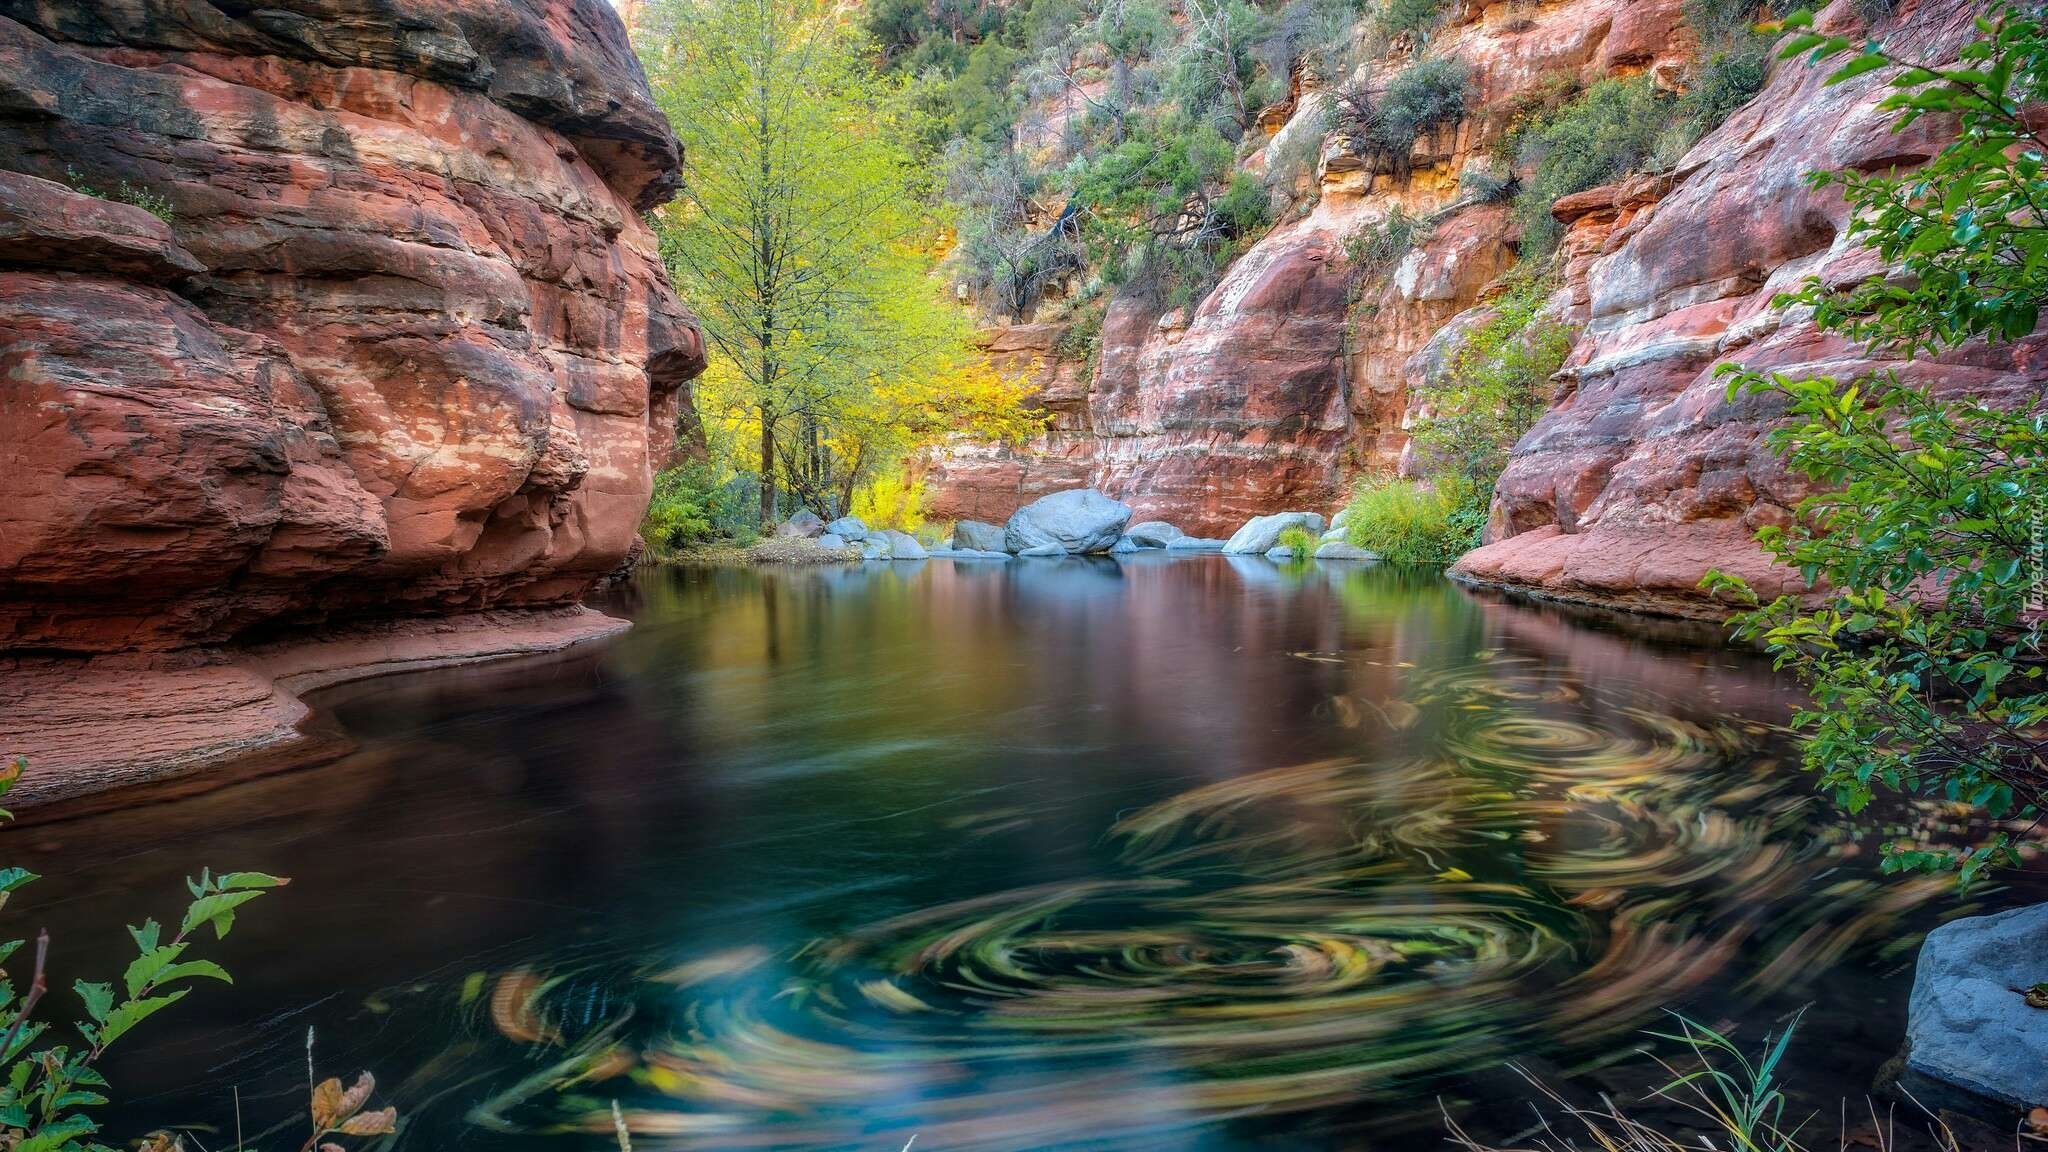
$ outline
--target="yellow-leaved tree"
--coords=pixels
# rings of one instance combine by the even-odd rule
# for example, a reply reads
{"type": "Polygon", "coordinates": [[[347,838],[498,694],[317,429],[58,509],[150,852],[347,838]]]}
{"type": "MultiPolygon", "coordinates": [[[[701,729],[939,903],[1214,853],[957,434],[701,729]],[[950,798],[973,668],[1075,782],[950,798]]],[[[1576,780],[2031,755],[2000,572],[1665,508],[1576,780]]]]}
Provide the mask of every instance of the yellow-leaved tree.
{"type": "Polygon", "coordinates": [[[913,108],[900,84],[879,76],[858,30],[818,0],[662,0],[644,18],[638,46],[658,100],[685,147],[686,164],[679,197],[653,217],[676,287],[700,314],[713,356],[696,394],[712,445],[753,454],[763,525],[783,511],[779,492],[819,511],[845,511],[860,484],[923,447],[956,433],[987,439],[1020,435],[1030,427],[1023,384],[992,371],[974,350],[968,315],[946,298],[933,271],[945,231],[932,210],[935,173],[917,150],[913,108]]]}

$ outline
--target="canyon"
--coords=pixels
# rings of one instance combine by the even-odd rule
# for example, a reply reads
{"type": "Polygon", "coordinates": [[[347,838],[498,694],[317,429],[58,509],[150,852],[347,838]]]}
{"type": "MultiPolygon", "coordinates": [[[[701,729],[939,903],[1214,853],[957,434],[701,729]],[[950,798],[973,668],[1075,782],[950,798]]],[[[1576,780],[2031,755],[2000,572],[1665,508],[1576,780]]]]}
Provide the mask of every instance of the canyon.
{"type": "Polygon", "coordinates": [[[290,0],[277,4],[0,2],[0,565],[0,746],[50,770],[108,780],[286,741],[302,711],[290,687],[379,670],[559,646],[618,626],[576,605],[632,554],[654,471],[698,442],[689,384],[705,365],[702,332],[672,291],[642,213],[672,195],[682,159],[615,11],[603,0],[290,0]],[[121,735],[173,715],[196,733],[165,746],[121,735]]]}
{"type": "MultiPolygon", "coordinates": [[[[1418,399],[1464,333],[1484,322],[1523,239],[1508,207],[1462,191],[1459,176],[1545,88],[1647,73],[1660,87],[1681,84],[1699,49],[1678,1],[1464,0],[1428,49],[1470,65],[1475,93],[1459,127],[1423,136],[1401,177],[1373,172],[1334,137],[1321,143],[1316,197],[1252,245],[1189,316],[1122,294],[1109,302],[1098,353],[1084,361],[1062,351],[1062,319],[992,332],[991,351],[1035,378],[1049,414],[1047,431],[1023,446],[961,445],[933,460],[927,479],[938,514],[995,521],[1045,491],[1087,484],[1197,535],[1226,535],[1250,516],[1292,508],[1331,511],[1358,474],[1400,472],[1418,399]],[[1430,221],[1427,233],[1385,278],[1358,277],[1347,264],[1345,239],[1399,211],[1430,221]]],[[[1842,285],[1879,271],[1844,231],[1848,211],[1838,192],[1808,186],[1813,170],[1875,170],[1927,160],[1953,128],[1927,119],[1901,134],[1877,107],[1890,76],[1879,72],[1829,87],[1827,70],[1798,60],[1774,62],[1762,92],[1667,167],[1561,200],[1560,287],[1546,309],[1575,335],[1548,412],[1517,446],[1495,492],[1485,545],[1453,568],[1460,579],[1566,600],[1684,617],[1724,614],[1696,585],[1714,567],[1744,576],[1764,594],[1799,590],[1796,575],[1773,567],[1752,539],[1759,526],[1784,522],[1806,489],[1782,469],[1763,439],[1781,410],[1766,398],[1729,399],[1717,370],[1729,362],[1785,372],[1855,374],[1887,369],[1936,388],[1994,397],[2036,395],[2048,369],[2037,363],[2043,336],[1910,363],[1875,361],[1771,302],[1812,275],[1842,285]]],[[[1883,37],[1937,59],[1964,42],[1978,6],[1958,0],[1904,0],[1888,8],[1839,0],[1816,14],[1823,32],[1883,37]]],[[[1299,133],[1318,134],[1326,90],[1309,89],[1247,166],[1255,171],[1299,133]]],[[[1399,66],[1416,49],[1396,43],[1385,65],[1399,66]]]]}

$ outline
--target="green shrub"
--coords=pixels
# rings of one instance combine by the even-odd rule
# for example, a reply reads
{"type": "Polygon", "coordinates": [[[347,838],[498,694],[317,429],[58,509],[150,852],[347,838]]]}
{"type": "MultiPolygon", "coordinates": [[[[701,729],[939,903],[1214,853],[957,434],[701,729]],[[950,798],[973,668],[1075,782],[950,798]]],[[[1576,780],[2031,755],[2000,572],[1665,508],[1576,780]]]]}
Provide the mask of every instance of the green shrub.
{"type": "Polygon", "coordinates": [[[1245,237],[1267,226],[1271,220],[1270,198],[1264,184],[1257,178],[1241,171],[1231,173],[1222,195],[1217,200],[1213,209],[1225,228],[1227,235],[1233,239],[1245,237]]]}
{"type": "Polygon", "coordinates": [[[1277,547],[1290,550],[1294,561],[1298,563],[1312,559],[1321,542],[1320,537],[1316,534],[1303,527],[1296,526],[1285,529],[1278,536],[1277,547]]]}
{"type": "Polygon", "coordinates": [[[1381,220],[1367,224],[1350,234],[1345,241],[1346,254],[1362,277],[1368,280],[1381,280],[1390,275],[1399,263],[1429,232],[1429,222],[1397,205],[1381,220]]]}
{"type": "Polygon", "coordinates": [[[690,545],[739,536],[752,524],[753,498],[739,478],[721,483],[710,463],[692,460],[658,474],[640,535],[657,556],[665,556],[690,545]]]}
{"type": "Polygon", "coordinates": [[[1377,18],[1377,27],[1383,36],[1406,32],[1426,33],[1435,29],[1442,20],[1448,7],[1448,0],[1386,0],[1377,18]]]}
{"type": "Polygon", "coordinates": [[[168,224],[175,222],[175,210],[169,198],[148,188],[129,184],[128,180],[121,180],[112,192],[101,191],[74,168],[67,167],[65,182],[76,192],[96,198],[126,204],[143,209],[168,224]]]}
{"type": "Polygon", "coordinates": [[[1497,203],[1511,199],[1518,188],[1512,174],[1501,174],[1488,167],[1475,164],[1466,168],[1460,175],[1459,184],[1461,195],[1476,203],[1497,203]]]}
{"type": "Polygon", "coordinates": [[[1548,278],[1523,278],[1491,305],[1492,317],[1465,335],[1450,356],[1443,371],[1416,391],[1428,412],[1416,421],[1411,434],[1426,475],[1457,477],[1469,487],[1489,492],[1506,464],[1512,446],[1546,410],[1551,395],[1550,377],[1561,368],[1572,344],[1569,329],[1542,314],[1555,286],[1548,278]]]}
{"type": "MultiPolygon", "coordinates": [[[[1765,603],[1738,578],[1712,572],[1703,585],[1751,607],[1733,621],[1740,636],[1761,641],[1810,690],[1814,703],[1794,716],[1804,762],[1845,808],[1858,812],[1882,790],[1968,807],[1995,830],[2035,826],[2048,809],[2048,664],[2043,663],[2043,604],[2048,597],[2048,408],[2039,389],[1990,402],[1904,381],[1892,371],[1847,381],[1731,368],[1731,397],[1758,391],[1787,406],[1768,442],[1787,469],[1813,486],[1788,523],[1760,531],[1759,544],[1808,588],[1765,603]]],[[[2048,95],[2048,26],[2034,4],[1994,4],[1952,69],[1904,68],[1881,105],[1903,127],[1923,115],[1956,115],[1961,130],[1930,163],[1912,172],[1842,170],[1811,177],[1815,187],[1839,186],[1852,211],[1849,235],[1891,273],[1842,290],[1814,279],[1774,304],[1811,306],[1816,327],[1892,360],[1931,358],[1979,340],[1994,345],[2030,338],[2048,295],[2048,227],[2034,207],[2048,200],[2036,129],[2025,112],[2048,95]]],[[[1967,884],[1988,868],[2020,863],[2009,832],[1964,852],[1935,851],[1910,842],[1886,846],[1885,870],[1953,868],[1967,884]]],[[[1811,31],[1811,16],[1794,15],[1786,54],[1853,55],[1828,83],[1906,63],[1875,47],[1811,31]]]]}
{"type": "MultiPolygon", "coordinates": [[[[190,955],[209,930],[216,942],[229,934],[240,907],[289,881],[258,872],[213,873],[209,870],[186,882],[191,898],[168,939],[154,918],[128,929],[137,951],[118,981],[75,980],[70,989],[85,1017],[70,1024],[76,1043],[50,1043],[53,1022],[36,1017],[51,986],[49,933],[38,933],[26,985],[18,990],[10,980],[0,978],[0,1066],[8,1069],[0,1088],[0,1141],[22,1152],[108,1152],[91,1111],[108,1105],[111,1086],[97,1068],[107,1050],[147,1019],[186,997],[193,988],[176,986],[203,979],[232,984],[230,976],[218,963],[190,955]]],[[[389,1134],[395,1130],[396,1110],[363,1113],[375,1083],[365,1073],[354,1092],[344,1093],[337,1080],[313,1090],[313,1138],[305,1142],[308,1149],[333,1136],[389,1134]]],[[[0,867],[0,904],[39,877],[24,868],[0,867]]],[[[0,772],[0,797],[11,791],[27,767],[19,758],[0,772]]],[[[0,963],[17,954],[26,940],[0,941],[0,963]]]]}
{"type": "Polygon", "coordinates": [[[1655,91],[1647,77],[1602,80],[1549,116],[1533,122],[1520,134],[1521,161],[1535,170],[1516,197],[1516,214],[1523,230],[1524,257],[1547,255],[1562,237],[1562,229],[1550,212],[1560,198],[1605,184],[1642,168],[1656,155],[1660,138],[1673,118],[1673,99],[1655,91]]]}
{"type": "Polygon", "coordinates": [[[1438,57],[1418,61],[1398,73],[1373,103],[1370,121],[1365,125],[1364,137],[1373,151],[1394,159],[1397,170],[1405,167],[1406,158],[1424,134],[1463,120],[1471,93],[1471,67],[1457,57],[1438,57]]]}
{"type": "Polygon", "coordinates": [[[1413,480],[1372,477],[1360,480],[1347,507],[1346,537],[1351,544],[1368,550],[1388,561],[1447,565],[1479,544],[1485,527],[1488,497],[1453,475],[1428,485],[1413,480]]]}
{"type": "Polygon", "coordinates": [[[1703,47],[1710,52],[1717,52],[1754,37],[1754,25],[1771,17],[1773,5],[1766,0],[1684,0],[1682,10],[1687,23],[1697,35],[1703,47]]]}

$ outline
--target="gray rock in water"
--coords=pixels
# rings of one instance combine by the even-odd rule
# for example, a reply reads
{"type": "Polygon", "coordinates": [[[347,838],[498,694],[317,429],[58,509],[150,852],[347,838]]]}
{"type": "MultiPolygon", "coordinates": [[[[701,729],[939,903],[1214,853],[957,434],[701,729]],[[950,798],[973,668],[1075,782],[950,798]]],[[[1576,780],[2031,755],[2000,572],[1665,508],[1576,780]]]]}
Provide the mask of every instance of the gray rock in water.
{"type": "Polygon", "coordinates": [[[1133,512],[1130,507],[1091,489],[1078,489],[1050,494],[1018,510],[1007,522],[1004,549],[1022,555],[1033,549],[1056,545],[1067,554],[1105,553],[1118,542],[1133,512]]]}
{"type": "Polygon", "coordinates": [[[800,510],[776,528],[775,533],[778,537],[791,538],[815,538],[827,532],[827,527],[820,517],[806,509],[800,510]]]}
{"type": "Polygon", "coordinates": [[[950,554],[954,559],[977,560],[1008,560],[1012,557],[1006,552],[995,550],[953,549],[950,554]]]}
{"type": "Polygon", "coordinates": [[[1289,546],[1281,545],[1270,549],[1264,553],[1266,559],[1279,563],[1292,562],[1296,557],[1295,549],[1289,546]]]}
{"type": "Polygon", "coordinates": [[[877,533],[870,536],[862,545],[862,558],[869,560],[886,560],[891,558],[891,542],[885,535],[877,533]]]}
{"type": "Polygon", "coordinates": [[[840,535],[831,532],[827,532],[816,539],[820,547],[830,549],[844,549],[847,545],[848,541],[840,535]]]}
{"type": "Polygon", "coordinates": [[[899,531],[884,529],[876,533],[888,541],[891,560],[922,560],[928,557],[927,551],[915,537],[899,531]]]}
{"type": "Polygon", "coordinates": [[[1301,528],[1318,536],[1325,530],[1325,521],[1319,513],[1287,512],[1252,519],[1233,535],[1222,550],[1227,554],[1238,555],[1264,554],[1276,546],[1282,533],[1292,528],[1301,528]]]}
{"type": "Polygon", "coordinates": [[[1227,542],[1220,540],[1182,536],[1171,541],[1165,547],[1170,552],[1215,553],[1223,552],[1227,542]]]}
{"type": "Polygon", "coordinates": [[[1016,554],[1021,558],[1060,558],[1069,555],[1068,551],[1059,544],[1045,544],[1023,549],[1016,554]]]}
{"type": "Polygon", "coordinates": [[[1341,539],[1333,540],[1326,539],[1315,552],[1315,558],[1319,560],[1362,561],[1377,561],[1379,557],[1366,549],[1360,548],[1341,539]]]}
{"type": "Polygon", "coordinates": [[[952,545],[955,549],[978,551],[1005,551],[1005,529],[1001,526],[973,520],[963,520],[956,524],[952,545]]]}
{"type": "Polygon", "coordinates": [[[1131,554],[1141,551],[1141,546],[1128,534],[1121,537],[1109,550],[1111,554],[1131,554]]]}
{"type": "Polygon", "coordinates": [[[861,520],[852,516],[845,516],[830,522],[823,527],[825,532],[835,534],[849,541],[865,541],[870,534],[869,529],[861,520]]]}
{"type": "Polygon", "coordinates": [[[1125,535],[1142,548],[1165,548],[1174,540],[1184,538],[1186,534],[1174,525],[1161,521],[1147,521],[1132,525],[1126,529],[1125,535]]]}
{"type": "Polygon", "coordinates": [[[2015,1108],[2048,1104],[2048,1010],[2028,1006],[2023,990],[2048,981],[2048,903],[1989,916],[1959,919],[1929,932],[1921,950],[1909,1008],[1907,1065],[1912,1071],[2015,1108]]]}
{"type": "Polygon", "coordinates": [[[1340,533],[1347,529],[1353,517],[1351,506],[1341,509],[1330,519],[1330,531],[1340,533]]]}

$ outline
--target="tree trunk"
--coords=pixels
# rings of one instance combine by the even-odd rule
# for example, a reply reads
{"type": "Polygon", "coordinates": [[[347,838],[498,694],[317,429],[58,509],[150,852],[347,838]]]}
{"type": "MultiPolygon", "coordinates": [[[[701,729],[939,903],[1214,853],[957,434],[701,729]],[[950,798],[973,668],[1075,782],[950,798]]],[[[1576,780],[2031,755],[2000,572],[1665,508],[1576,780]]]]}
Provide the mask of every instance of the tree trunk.
{"type": "Polygon", "coordinates": [[[764,409],[761,416],[760,469],[761,498],[760,507],[761,523],[764,529],[774,526],[776,515],[776,496],[774,422],[770,414],[764,409]]]}

